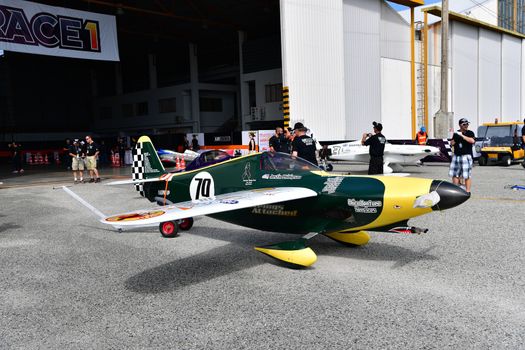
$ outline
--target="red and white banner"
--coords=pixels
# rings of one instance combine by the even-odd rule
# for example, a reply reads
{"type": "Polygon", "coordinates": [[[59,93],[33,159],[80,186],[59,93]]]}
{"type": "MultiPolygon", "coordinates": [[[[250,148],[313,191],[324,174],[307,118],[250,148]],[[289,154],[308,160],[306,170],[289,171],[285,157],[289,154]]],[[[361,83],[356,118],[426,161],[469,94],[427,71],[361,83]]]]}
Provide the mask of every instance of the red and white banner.
{"type": "Polygon", "coordinates": [[[49,6],[21,0],[0,0],[0,50],[67,57],[98,60],[119,61],[117,34],[115,17],[108,15],[75,10],[66,8],[49,6]]]}

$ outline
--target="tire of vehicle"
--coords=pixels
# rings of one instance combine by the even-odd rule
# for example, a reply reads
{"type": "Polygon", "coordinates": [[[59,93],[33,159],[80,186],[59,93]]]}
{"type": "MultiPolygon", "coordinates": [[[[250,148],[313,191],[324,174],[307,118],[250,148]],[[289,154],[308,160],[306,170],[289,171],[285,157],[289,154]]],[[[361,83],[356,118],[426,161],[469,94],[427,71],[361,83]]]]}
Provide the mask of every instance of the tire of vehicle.
{"type": "Polygon", "coordinates": [[[167,221],[159,224],[159,230],[162,236],[166,238],[173,238],[178,236],[178,228],[179,230],[178,223],[175,221],[167,221]]]}
{"type": "Polygon", "coordinates": [[[504,166],[510,166],[512,164],[512,160],[510,156],[506,155],[502,157],[502,161],[504,166]]]}
{"type": "Polygon", "coordinates": [[[186,231],[191,229],[193,225],[194,221],[194,219],[190,217],[191,218],[185,218],[179,221],[179,222],[178,226],[180,230],[186,231]]]}
{"type": "Polygon", "coordinates": [[[481,156],[478,161],[479,166],[483,166],[487,165],[487,157],[483,156],[481,156]]]}
{"type": "Polygon", "coordinates": [[[333,170],[333,165],[331,164],[327,164],[326,168],[326,172],[327,171],[329,172],[333,170]]]}
{"type": "Polygon", "coordinates": [[[523,168],[525,168],[525,160],[524,160],[521,165],[522,165],[523,168]]]}

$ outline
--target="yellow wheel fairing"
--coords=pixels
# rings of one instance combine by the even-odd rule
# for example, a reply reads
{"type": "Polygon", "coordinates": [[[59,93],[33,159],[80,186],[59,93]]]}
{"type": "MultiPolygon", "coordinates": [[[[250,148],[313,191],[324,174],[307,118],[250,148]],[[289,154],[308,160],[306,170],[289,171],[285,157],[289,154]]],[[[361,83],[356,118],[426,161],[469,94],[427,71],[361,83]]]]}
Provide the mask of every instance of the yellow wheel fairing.
{"type": "Polygon", "coordinates": [[[360,227],[355,227],[350,230],[340,231],[343,232],[350,232],[360,230],[372,230],[375,228],[389,225],[401,221],[432,212],[432,208],[414,208],[414,201],[419,196],[429,193],[433,179],[409,178],[382,176],[373,176],[384,184],[385,190],[383,198],[383,207],[381,213],[375,220],[368,224],[360,227]]]}
{"type": "Polygon", "coordinates": [[[286,250],[272,249],[261,247],[255,247],[256,250],[276,259],[290,264],[306,267],[310,266],[317,261],[317,257],[315,253],[311,248],[307,247],[302,249],[296,250],[286,250]]]}
{"type": "Polygon", "coordinates": [[[327,236],[339,242],[347,244],[359,246],[366,245],[370,239],[370,235],[365,231],[361,231],[354,233],[347,233],[337,232],[325,234],[327,236]]]}

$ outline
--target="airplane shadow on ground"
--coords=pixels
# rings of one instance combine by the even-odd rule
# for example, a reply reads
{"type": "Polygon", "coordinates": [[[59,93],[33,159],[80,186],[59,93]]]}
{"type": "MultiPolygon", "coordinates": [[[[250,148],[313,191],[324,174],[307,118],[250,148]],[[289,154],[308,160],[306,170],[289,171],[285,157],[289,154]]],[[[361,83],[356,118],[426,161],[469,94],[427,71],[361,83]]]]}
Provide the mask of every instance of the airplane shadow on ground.
{"type": "MultiPolygon", "coordinates": [[[[280,262],[255,251],[252,247],[278,242],[297,239],[299,236],[250,230],[244,233],[242,229],[237,233],[232,233],[232,229],[222,229],[200,228],[196,227],[191,232],[182,234],[194,235],[226,241],[231,243],[192,256],[179,259],[144,271],[129,278],[125,283],[127,289],[133,292],[148,294],[153,294],[177,290],[183,287],[203,282],[260,265],[269,263],[282,267],[287,266],[280,262]]],[[[371,241],[367,246],[354,248],[344,246],[325,237],[317,237],[312,240],[310,247],[318,254],[318,259],[329,256],[351,259],[387,261],[394,261],[393,269],[399,268],[409,263],[424,260],[437,260],[438,258],[428,253],[433,247],[421,252],[414,251],[398,246],[382,243],[375,243],[371,241]]],[[[311,268],[297,271],[307,273],[311,268]]]]}

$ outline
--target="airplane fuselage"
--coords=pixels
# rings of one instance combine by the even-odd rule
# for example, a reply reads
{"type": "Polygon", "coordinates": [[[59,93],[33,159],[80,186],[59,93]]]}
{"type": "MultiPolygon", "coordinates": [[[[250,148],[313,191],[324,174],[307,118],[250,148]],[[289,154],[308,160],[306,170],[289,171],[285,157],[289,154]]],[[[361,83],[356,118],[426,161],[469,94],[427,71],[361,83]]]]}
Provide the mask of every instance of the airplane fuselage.
{"type": "MultiPolygon", "coordinates": [[[[416,198],[440,188],[454,187],[451,191],[455,193],[455,186],[445,182],[430,179],[371,176],[344,176],[327,173],[289,158],[275,157],[268,153],[262,153],[234,159],[204,168],[178,174],[169,181],[166,199],[174,203],[191,200],[199,200],[221,194],[252,189],[262,189],[276,187],[305,187],[317,192],[319,196],[236,210],[210,215],[215,218],[243,226],[261,230],[290,233],[304,234],[310,232],[326,233],[335,232],[356,232],[362,230],[382,230],[390,225],[405,222],[410,218],[432,212],[432,207],[413,207],[416,198]],[[285,159],[286,164],[273,164],[281,158],[285,159]]],[[[165,183],[145,183],[144,188],[146,197],[152,201],[164,197],[165,183]]],[[[440,203],[442,207],[433,209],[447,209],[447,203],[440,203]]]]}

